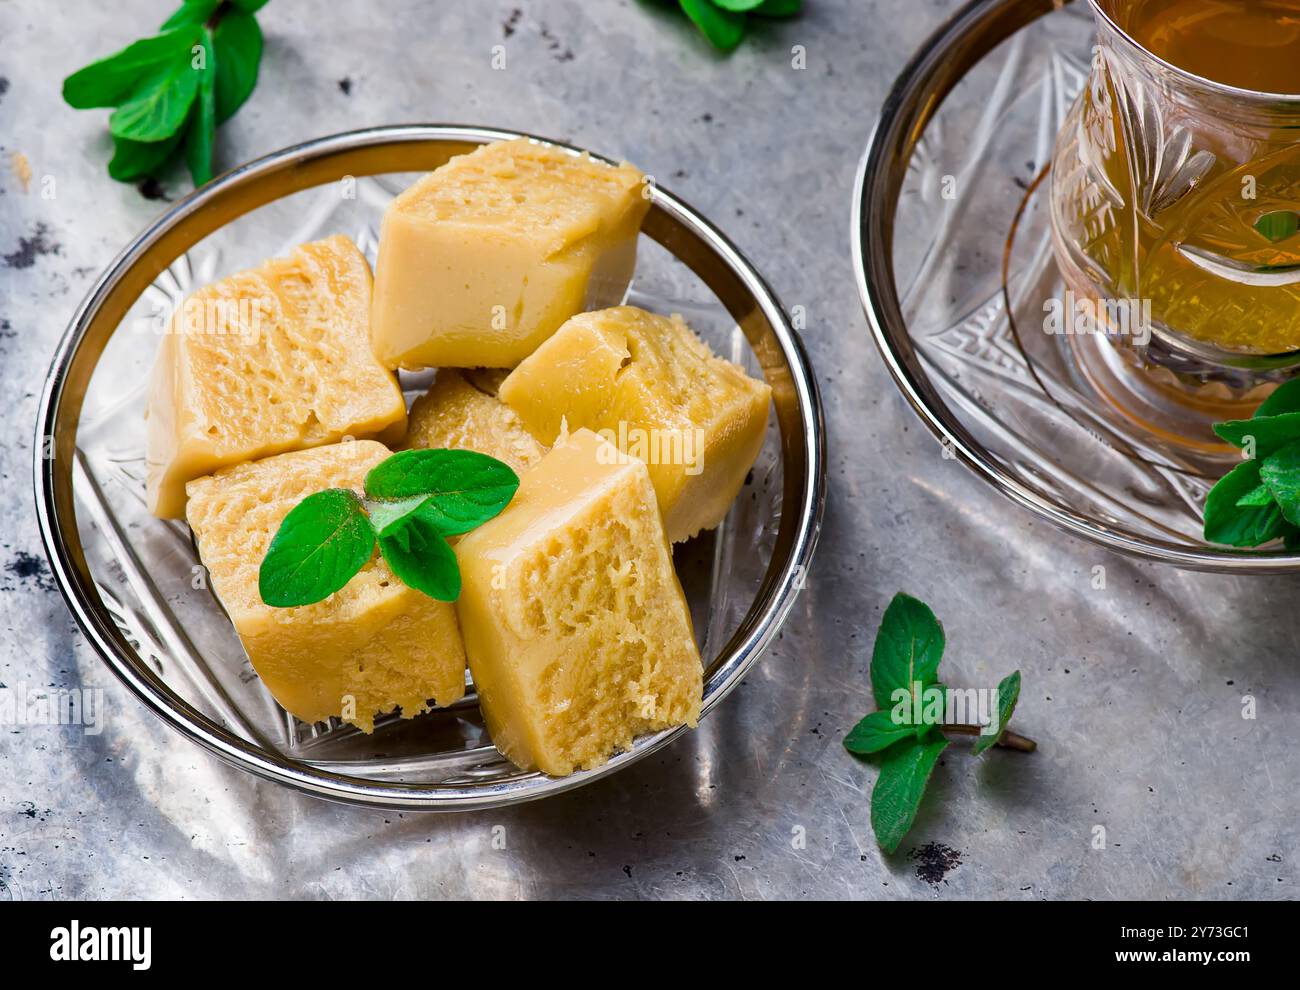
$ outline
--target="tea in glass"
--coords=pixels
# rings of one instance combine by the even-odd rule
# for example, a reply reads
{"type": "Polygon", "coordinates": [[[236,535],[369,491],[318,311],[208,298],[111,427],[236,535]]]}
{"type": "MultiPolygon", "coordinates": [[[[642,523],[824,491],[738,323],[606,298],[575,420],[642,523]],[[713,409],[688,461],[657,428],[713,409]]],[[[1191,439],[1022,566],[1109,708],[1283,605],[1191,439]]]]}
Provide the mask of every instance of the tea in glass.
{"type": "Polygon", "coordinates": [[[1052,167],[1052,219],[1056,255],[1067,284],[1076,294],[1105,303],[1128,300],[1147,307],[1152,317],[1149,340],[1110,334],[1106,339],[1111,378],[1116,355],[1146,378],[1117,402],[1137,406],[1136,415],[1164,431],[1208,437],[1208,421],[1239,415],[1300,364],[1300,0],[1089,0],[1099,25],[1091,76],[1060,133],[1052,167]]]}

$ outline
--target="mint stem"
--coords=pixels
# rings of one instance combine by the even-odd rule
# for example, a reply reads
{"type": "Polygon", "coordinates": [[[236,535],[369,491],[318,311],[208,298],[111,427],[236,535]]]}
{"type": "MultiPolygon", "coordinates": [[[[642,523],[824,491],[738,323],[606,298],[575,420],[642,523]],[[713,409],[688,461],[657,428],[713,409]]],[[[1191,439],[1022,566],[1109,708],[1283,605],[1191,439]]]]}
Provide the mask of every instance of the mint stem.
{"type": "MultiPolygon", "coordinates": [[[[995,745],[1001,747],[1028,753],[1036,750],[1038,744],[1033,740],[1005,729],[995,745]]],[[[972,736],[981,735],[984,727],[976,725],[962,724],[942,724],[937,727],[945,732],[959,735],[972,736]]]]}

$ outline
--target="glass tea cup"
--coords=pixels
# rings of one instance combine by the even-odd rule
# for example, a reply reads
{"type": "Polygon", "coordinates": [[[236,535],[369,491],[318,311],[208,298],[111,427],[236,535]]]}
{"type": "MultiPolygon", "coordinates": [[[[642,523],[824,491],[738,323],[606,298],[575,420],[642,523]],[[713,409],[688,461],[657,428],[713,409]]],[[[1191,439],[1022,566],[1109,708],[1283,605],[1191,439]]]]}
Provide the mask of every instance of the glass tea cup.
{"type": "Polygon", "coordinates": [[[1080,367],[1117,410],[1168,440],[1210,453],[1220,447],[1209,426],[1216,421],[1247,417],[1271,389],[1300,369],[1300,0],[1088,0],[1098,24],[1090,77],[1058,135],[1051,171],[1051,216],[1055,254],[1070,297],[1080,299],[1104,332],[1070,337],[1080,367]]]}

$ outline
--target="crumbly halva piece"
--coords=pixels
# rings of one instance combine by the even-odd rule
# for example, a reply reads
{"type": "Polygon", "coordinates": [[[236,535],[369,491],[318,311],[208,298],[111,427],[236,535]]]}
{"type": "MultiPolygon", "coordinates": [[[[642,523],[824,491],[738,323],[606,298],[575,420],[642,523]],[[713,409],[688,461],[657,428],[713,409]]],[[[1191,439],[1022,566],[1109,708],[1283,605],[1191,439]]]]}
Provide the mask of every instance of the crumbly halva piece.
{"type": "Polygon", "coordinates": [[[497,393],[541,443],[551,443],[566,424],[569,429],[590,428],[614,444],[620,452],[647,462],[671,542],[680,542],[717,525],[727,513],[763,445],[772,389],[746,374],[742,368],[713,354],[679,316],[665,317],[634,307],[624,306],[575,316],[508,376],[497,393]]]}
{"type": "Polygon", "coordinates": [[[502,514],[462,538],[456,547],[464,585],[457,605],[468,659],[490,733],[498,749],[519,766],[559,776],[603,763],[642,734],[698,721],[702,694],[702,665],[646,465],[638,460],[615,458],[609,444],[588,430],[578,430],[523,475],[516,498],[502,514]]]}
{"type": "Polygon", "coordinates": [[[377,362],[370,349],[368,328],[372,277],[366,260],[349,238],[337,236],[300,246],[284,259],[275,259],[201,289],[184,301],[172,318],[161,341],[150,379],[146,437],[147,499],[151,512],[168,519],[185,515],[185,483],[227,466],[286,451],[338,442],[346,437],[397,440],[406,429],[405,401],[395,376],[377,362]]]}
{"type": "Polygon", "coordinates": [[[413,717],[434,702],[445,707],[465,693],[465,655],[453,604],[436,600],[400,582],[377,553],[341,590],[318,603],[290,608],[271,607],[261,601],[258,585],[259,567],[285,515],[307,495],[330,488],[349,488],[361,493],[367,472],[390,455],[388,449],[375,441],[355,441],[276,455],[258,461],[230,467],[189,483],[187,518],[215,592],[229,616],[258,675],[282,707],[308,724],[336,715],[370,733],[375,715],[401,708],[402,717],[413,717]]]}
{"type": "Polygon", "coordinates": [[[374,352],[389,368],[472,367],[514,367],[577,311],[621,302],[634,271],[639,227],[649,206],[643,174],[629,164],[615,166],[526,138],[490,144],[452,159],[405,190],[387,207],[381,229],[372,325],[374,352]]]}

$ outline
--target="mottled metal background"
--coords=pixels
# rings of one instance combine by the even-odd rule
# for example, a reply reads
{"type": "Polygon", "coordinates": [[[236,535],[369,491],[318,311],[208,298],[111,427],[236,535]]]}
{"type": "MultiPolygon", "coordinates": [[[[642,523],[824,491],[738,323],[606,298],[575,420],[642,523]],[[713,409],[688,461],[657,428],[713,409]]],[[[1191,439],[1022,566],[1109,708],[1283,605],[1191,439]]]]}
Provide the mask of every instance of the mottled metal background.
{"type": "MultiPolygon", "coordinates": [[[[343,3],[275,0],[259,15],[268,39],[259,88],[219,134],[222,167],[319,134],[382,123],[445,121],[520,128],[629,158],[720,223],[765,274],[787,307],[803,306],[830,427],[830,502],[816,566],[781,638],[738,691],[692,735],[643,763],[576,793],[506,811],[435,817],[359,811],[299,796],[226,767],[149,716],[84,645],[49,578],[32,515],[31,448],[37,394],[58,335],[96,273],[167,203],[107,179],[106,112],[72,112],[58,97],[62,76],[157,25],[174,6],[164,0],[61,3],[5,0],[0,16],[0,684],[13,691],[103,688],[104,730],[0,724],[0,897],[572,897],[591,898],[1296,897],[1300,848],[1300,656],[1300,586],[1292,579],[1220,578],[1132,564],[1067,538],[998,498],[942,452],[898,398],[870,343],[853,284],[847,237],[853,172],[881,98],[908,54],[954,6],[945,0],[808,0],[804,18],[758,30],[732,57],[717,57],[681,18],[639,0],[343,3]],[[916,829],[898,856],[883,859],[872,842],[866,795],[875,772],[843,751],[839,738],[871,705],[865,667],[881,609],[900,588],[928,599],[948,628],[947,681],[985,687],[1016,666],[1025,672],[1016,728],[1041,742],[1034,756],[997,752],[974,760],[956,743],[937,771],[916,829]],[[34,173],[27,193],[8,165],[11,153],[25,153],[34,173]],[[805,46],[806,69],[791,68],[792,46],[805,46]],[[494,45],[505,45],[507,69],[492,69],[494,45]],[[1253,697],[1257,718],[1243,718],[1243,696],[1253,697]]],[[[152,195],[181,196],[189,179],[177,172],[152,195]]]]}

